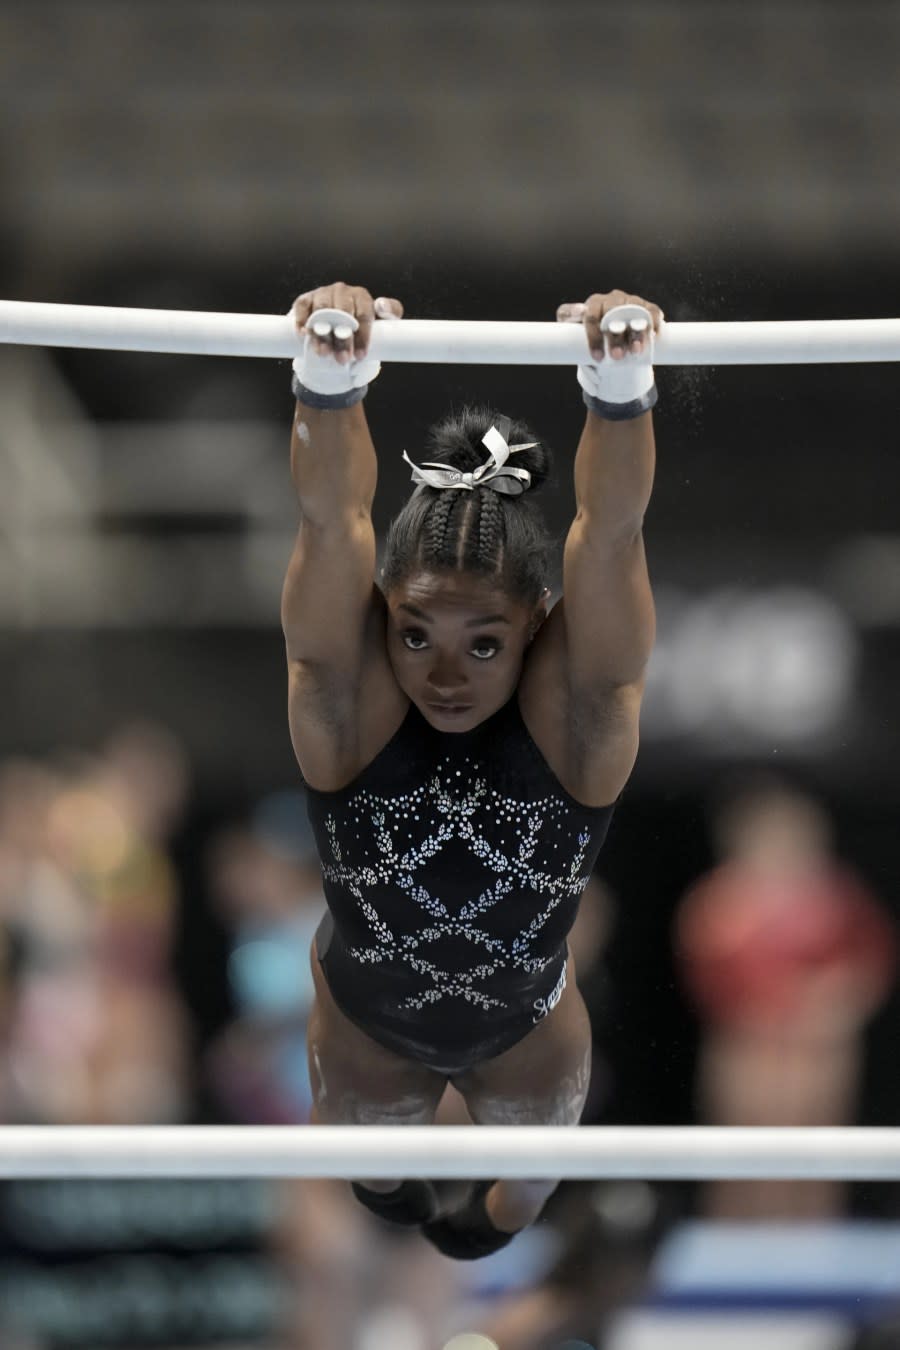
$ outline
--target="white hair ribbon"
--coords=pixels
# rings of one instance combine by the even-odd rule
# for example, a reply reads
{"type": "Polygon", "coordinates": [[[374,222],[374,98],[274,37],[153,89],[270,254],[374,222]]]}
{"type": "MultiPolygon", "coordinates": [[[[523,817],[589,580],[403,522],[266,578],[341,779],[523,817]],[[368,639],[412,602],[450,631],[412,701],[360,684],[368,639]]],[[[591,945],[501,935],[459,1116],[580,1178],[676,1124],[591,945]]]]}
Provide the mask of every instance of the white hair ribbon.
{"type": "MultiPolygon", "coordinates": [[[[421,467],[413,463],[404,450],[403,458],[413,470],[411,481],[439,489],[457,489],[472,490],[478,487],[486,487],[505,495],[519,495],[531,485],[531,475],[528,470],[507,464],[508,457],[514,453],[536,447],[539,442],[523,443],[509,447],[505,435],[494,426],[481,438],[489,453],[488,461],[472,472],[465,472],[439,463],[426,463],[421,467]]],[[[503,418],[501,424],[509,435],[509,419],[503,418]]]]}

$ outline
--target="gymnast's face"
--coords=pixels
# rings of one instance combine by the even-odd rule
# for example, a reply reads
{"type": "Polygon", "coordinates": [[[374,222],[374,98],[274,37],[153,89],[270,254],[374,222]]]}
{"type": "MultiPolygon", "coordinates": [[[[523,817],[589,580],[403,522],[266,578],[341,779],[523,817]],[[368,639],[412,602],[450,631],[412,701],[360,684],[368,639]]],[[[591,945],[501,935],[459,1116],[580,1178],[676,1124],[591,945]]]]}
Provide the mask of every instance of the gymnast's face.
{"type": "Polygon", "coordinates": [[[518,684],[530,636],[546,615],[546,599],[531,607],[489,580],[471,573],[422,571],[400,583],[388,594],[388,654],[399,685],[431,725],[444,732],[467,732],[492,715],[508,701],[518,684]]]}

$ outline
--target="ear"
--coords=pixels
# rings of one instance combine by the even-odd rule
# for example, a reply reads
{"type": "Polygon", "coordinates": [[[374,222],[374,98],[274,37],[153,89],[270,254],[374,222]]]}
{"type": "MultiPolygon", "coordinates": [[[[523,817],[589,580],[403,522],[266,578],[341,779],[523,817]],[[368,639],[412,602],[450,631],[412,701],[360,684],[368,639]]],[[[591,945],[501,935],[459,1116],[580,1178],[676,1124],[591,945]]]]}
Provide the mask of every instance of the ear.
{"type": "Polygon", "coordinates": [[[548,601],[550,596],[550,592],[549,588],[545,588],[541,596],[534,609],[529,627],[528,640],[531,641],[547,617],[548,607],[548,601]]]}

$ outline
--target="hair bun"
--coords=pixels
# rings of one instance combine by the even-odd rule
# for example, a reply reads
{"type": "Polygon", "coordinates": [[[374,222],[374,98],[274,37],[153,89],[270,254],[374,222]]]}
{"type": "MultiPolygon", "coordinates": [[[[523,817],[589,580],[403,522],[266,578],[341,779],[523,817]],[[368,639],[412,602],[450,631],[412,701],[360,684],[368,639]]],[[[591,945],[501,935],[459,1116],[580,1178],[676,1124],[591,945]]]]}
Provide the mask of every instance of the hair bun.
{"type": "Polygon", "coordinates": [[[423,460],[444,464],[464,472],[473,472],[487,461],[489,452],[483,443],[483,438],[493,425],[501,432],[510,446],[539,442],[513,455],[508,463],[527,470],[531,476],[529,494],[545,484],[552,466],[552,453],[524,422],[512,420],[490,407],[465,405],[459,412],[449,414],[428,431],[423,460]]]}

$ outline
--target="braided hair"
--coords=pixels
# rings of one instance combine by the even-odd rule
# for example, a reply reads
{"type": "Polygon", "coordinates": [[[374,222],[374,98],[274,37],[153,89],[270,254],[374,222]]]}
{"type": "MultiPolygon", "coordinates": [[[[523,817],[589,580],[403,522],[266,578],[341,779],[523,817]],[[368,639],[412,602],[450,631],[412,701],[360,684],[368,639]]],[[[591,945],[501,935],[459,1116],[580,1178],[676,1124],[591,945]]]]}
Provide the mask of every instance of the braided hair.
{"type": "MultiPolygon", "coordinates": [[[[521,496],[502,495],[485,486],[471,491],[440,489],[420,484],[389,527],[383,561],[382,587],[386,593],[417,571],[467,571],[494,579],[526,603],[535,604],[547,583],[553,542],[540,513],[531,500],[534,492],[547,480],[552,462],[550,449],[541,444],[516,454],[510,462],[531,472],[531,485],[521,496]]],[[[502,416],[490,408],[465,406],[459,413],[452,413],[430,428],[421,460],[449,465],[464,472],[472,472],[486,462],[489,454],[481,439],[492,425],[498,424],[502,416]]],[[[538,439],[522,422],[509,421],[508,443],[527,443],[538,439]]]]}

